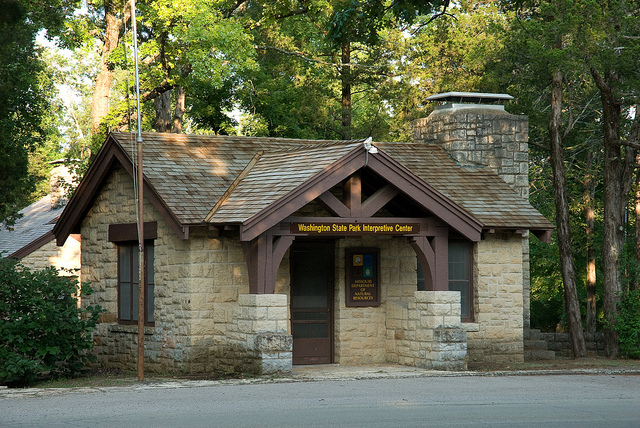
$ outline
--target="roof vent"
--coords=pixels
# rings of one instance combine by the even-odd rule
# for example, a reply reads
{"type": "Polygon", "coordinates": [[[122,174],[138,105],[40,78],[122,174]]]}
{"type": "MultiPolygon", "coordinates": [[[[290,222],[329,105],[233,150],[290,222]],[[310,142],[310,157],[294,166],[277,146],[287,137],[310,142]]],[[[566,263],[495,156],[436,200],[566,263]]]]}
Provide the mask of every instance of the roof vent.
{"type": "Polygon", "coordinates": [[[480,93],[472,92],[448,92],[427,97],[427,101],[438,102],[443,103],[436,106],[434,110],[455,109],[476,109],[480,108],[493,110],[504,111],[504,106],[496,103],[507,101],[514,98],[507,94],[480,93]]]}

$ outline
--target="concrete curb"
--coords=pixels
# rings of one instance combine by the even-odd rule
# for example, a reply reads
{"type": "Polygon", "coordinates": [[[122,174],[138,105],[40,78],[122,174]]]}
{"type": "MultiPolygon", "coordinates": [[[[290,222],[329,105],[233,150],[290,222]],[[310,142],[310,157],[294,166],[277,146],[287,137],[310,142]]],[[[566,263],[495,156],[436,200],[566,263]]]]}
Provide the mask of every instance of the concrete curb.
{"type": "Polygon", "coordinates": [[[280,383],[331,381],[350,381],[380,379],[393,379],[439,377],[492,377],[515,376],[545,376],[568,375],[640,375],[640,368],[599,368],[579,369],[491,371],[484,372],[474,371],[435,371],[394,366],[368,367],[342,367],[338,366],[315,369],[311,366],[294,370],[294,375],[283,377],[271,377],[267,376],[243,379],[205,380],[151,380],[124,386],[53,388],[8,388],[0,385],[0,399],[52,396],[71,394],[103,393],[126,390],[141,391],[155,389],[168,389],[187,388],[280,383]]]}

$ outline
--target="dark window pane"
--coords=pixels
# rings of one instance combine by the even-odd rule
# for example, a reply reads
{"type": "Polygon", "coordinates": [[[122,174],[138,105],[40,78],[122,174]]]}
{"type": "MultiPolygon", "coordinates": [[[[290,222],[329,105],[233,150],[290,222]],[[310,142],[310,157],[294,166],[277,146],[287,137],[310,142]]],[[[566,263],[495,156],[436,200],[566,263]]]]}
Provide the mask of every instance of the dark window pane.
{"type": "Polygon", "coordinates": [[[150,245],[145,248],[146,253],[147,263],[147,280],[149,284],[155,284],[154,275],[154,246],[150,245]]]}
{"type": "Polygon", "coordinates": [[[461,317],[470,317],[469,286],[468,282],[455,282],[449,281],[449,291],[459,291],[461,295],[461,317]]]}
{"type": "Polygon", "coordinates": [[[120,271],[120,276],[119,280],[122,282],[131,282],[131,268],[132,270],[131,261],[131,247],[119,247],[119,260],[120,266],[119,273],[120,271]]]}
{"type": "Polygon", "coordinates": [[[467,242],[450,242],[448,254],[449,260],[448,266],[449,268],[449,291],[459,291],[461,295],[461,317],[470,317],[471,309],[471,293],[470,268],[472,245],[467,242]]]}
{"type": "Polygon", "coordinates": [[[299,324],[293,323],[292,326],[292,336],[297,339],[300,338],[309,338],[309,324],[299,324]]]}
{"type": "Polygon", "coordinates": [[[418,260],[417,267],[417,290],[420,291],[426,291],[426,285],[424,276],[424,272],[422,268],[421,264],[418,260]]]}
{"type": "Polygon", "coordinates": [[[328,317],[328,313],[326,312],[299,312],[297,311],[293,313],[293,320],[307,320],[326,321],[328,317]]]}
{"type": "MultiPolygon", "coordinates": [[[[118,247],[119,297],[119,312],[121,321],[130,322],[138,320],[138,281],[140,268],[138,263],[139,257],[138,245],[133,243],[129,245],[122,245],[118,247]]],[[[147,313],[145,322],[154,323],[154,293],[155,289],[154,282],[154,248],[152,244],[145,246],[145,256],[147,260],[146,287],[145,305],[147,313]]]]}
{"type": "Polygon", "coordinates": [[[324,323],[321,323],[317,324],[310,324],[310,337],[313,338],[327,338],[328,336],[328,324],[324,323]]]}
{"type": "Polygon", "coordinates": [[[131,285],[128,283],[121,283],[119,292],[120,316],[121,320],[130,321],[131,319],[131,285]]]}
{"type": "Polygon", "coordinates": [[[147,284],[147,310],[148,312],[146,321],[149,322],[153,323],[154,321],[154,290],[155,286],[153,284],[149,284],[148,286],[147,284]]]}

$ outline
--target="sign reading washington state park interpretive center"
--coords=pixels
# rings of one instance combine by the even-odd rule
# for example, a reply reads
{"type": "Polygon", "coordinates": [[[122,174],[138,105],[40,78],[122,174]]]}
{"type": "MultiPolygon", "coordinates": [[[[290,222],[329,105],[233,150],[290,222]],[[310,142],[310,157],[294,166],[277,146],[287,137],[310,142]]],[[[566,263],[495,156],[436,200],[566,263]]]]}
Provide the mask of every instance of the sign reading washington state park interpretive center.
{"type": "Polygon", "coordinates": [[[420,223],[375,223],[371,222],[355,223],[317,222],[291,222],[290,227],[290,233],[309,233],[323,235],[347,235],[386,234],[390,235],[405,234],[416,234],[420,233],[420,223]]]}
{"type": "Polygon", "coordinates": [[[345,263],[346,297],[346,306],[380,306],[380,277],[379,250],[376,248],[350,248],[345,251],[346,257],[345,263]]]}

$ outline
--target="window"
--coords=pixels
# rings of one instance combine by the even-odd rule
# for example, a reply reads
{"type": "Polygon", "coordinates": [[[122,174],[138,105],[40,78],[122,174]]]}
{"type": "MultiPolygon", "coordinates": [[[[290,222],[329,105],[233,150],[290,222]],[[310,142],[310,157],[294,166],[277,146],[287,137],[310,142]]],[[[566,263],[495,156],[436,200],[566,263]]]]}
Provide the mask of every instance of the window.
{"type": "MultiPolygon", "coordinates": [[[[138,321],[138,280],[139,268],[138,264],[139,256],[138,245],[134,242],[129,243],[119,243],[117,247],[118,251],[118,321],[122,324],[136,324],[138,321]]],[[[154,247],[149,241],[145,245],[146,268],[145,271],[145,286],[146,296],[144,304],[145,310],[145,324],[153,326],[154,320],[154,247]]]]}
{"type": "Polygon", "coordinates": [[[450,241],[448,245],[448,265],[449,287],[449,291],[459,291],[461,295],[461,318],[465,321],[471,321],[473,317],[472,308],[473,296],[472,277],[471,268],[472,246],[470,242],[452,242],[450,241]]]}
{"type": "MultiPolygon", "coordinates": [[[[463,322],[471,322],[473,319],[473,304],[472,243],[467,241],[449,241],[448,246],[448,272],[449,280],[448,289],[451,291],[459,291],[461,295],[461,317],[463,322]]],[[[422,266],[418,260],[417,273],[417,287],[418,291],[423,291],[427,289],[422,266]]]]}

